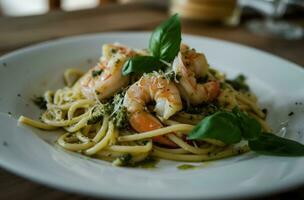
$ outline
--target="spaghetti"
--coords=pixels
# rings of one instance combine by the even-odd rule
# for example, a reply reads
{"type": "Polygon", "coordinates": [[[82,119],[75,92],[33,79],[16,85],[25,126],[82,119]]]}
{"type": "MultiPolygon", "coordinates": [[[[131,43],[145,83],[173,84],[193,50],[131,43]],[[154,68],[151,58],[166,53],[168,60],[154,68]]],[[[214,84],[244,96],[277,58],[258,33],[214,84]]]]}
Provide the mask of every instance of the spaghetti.
{"type": "MultiPolygon", "coordinates": [[[[203,104],[191,105],[191,98],[182,86],[183,81],[187,84],[183,78],[176,80],[177,71],[173,79],[167,76],[172,72],[146,74],[140,77],[132,77],[126,80],[119,73],[117,78],[123,82],[124,93],[117,89],[113,92],[107,91],[107,97],[102,99],[101,88],[105,81],[109,81],[109,77],[115,78],[115,70],[121,69],[122,64],[130,57],[143,53],[139,51],[131,50],[123,46],[111,45],[104,45],[104,55],[98,65],[85,74],[76,69],[68,69],[64,74],[64,79],[67,86],[54,92],[46,91],[44,95],[47,109],[41,116],[40,121],[21,116],[19,122],[44,130],[64,129],[65,133],[58,138],[57,143],[65,149],[112,162],[116,165],[126,165],[142,161],[151,156],[170,160],[192,162],[199,162],[224,158],[250,151],[247,144],[227,145],[220,141],[209,139],[202,141],[188,141],[186,137],[196,124],[219,108],[225,110],[232,110],[236,105],[242,111],[257,119],[265,132],[270,131],[269,127],[265,120],[266,116],[258,106],[256,97],[248,91],[242,90],[237,91],[226,79],[224,75],[213,69],[208,69],[205,83],[216,82],[221,83],[221,88],[212,101],[206,99],[203,104]],[[178,86],[178,95],[182,97],[183,101],[182,107],[167,119],[150,110],[154,106],[139,102],[143,107],[143,112],[155,117],[161,125],[157,128],[138,132],[132,126],[131,116],[132,109],[124,107],[126,96],[131,95],[130,90],[137,88],[147,87],[153,95],[162,95],[164,90],[159,89],[168,87],[168,91],[172,85],[164,85],[166,81],[178,86]],[[158,89],[155,94],[151,91],[154,86],[158,89]],[[146,81],[153,76],[158,77],[151,81],[146,81]],[[165,82],[160,81],[159,77],[166,79],[165,82]],[[191,106],[197,110],[190,110],[191,106]],[[111,69],[106,68],[110,65],[111,69]]],[[[159,101],[159,97],[153,97],[151,101],[159,101]]]]}

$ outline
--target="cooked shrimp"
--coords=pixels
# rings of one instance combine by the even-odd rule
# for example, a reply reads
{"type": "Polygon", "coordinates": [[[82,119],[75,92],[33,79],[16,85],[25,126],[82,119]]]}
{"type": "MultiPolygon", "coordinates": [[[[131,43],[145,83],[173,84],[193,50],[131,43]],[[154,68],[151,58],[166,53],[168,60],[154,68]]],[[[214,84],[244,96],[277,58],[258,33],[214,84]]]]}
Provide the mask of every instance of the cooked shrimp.
{"type": "Polygon", "coordinates": [[[208,72],[209,66],[205,57],[204,54],[198,53],[193,49],[188,49],[190,48],[182,43],[178,57],[174,61],[173,65],[173,69],[176,74],[180,76],[179,84],[177,84],[183,98],[192,104],[198,104],[211,101],[215,99],[219,95],[220,91],[220,85],[218,81],[211,81],[203,83],[199,83],[198,79],[202,79],[206,77],[208,72]]]}
{"type": "MultiPolygon", "coordinates": [[[[123,104],[127,109],[130,114],[129,121],[133,129],[134,129],[138,132],[143,132],[157,129],[162,127],[161,122],[151,114],[146,111],[146,105],[153,100],[156,102],[154,110],[156,114],[165,119],[167,119],[182,109],[182,104],[179,92],[174,83],[168,80],[162,75],[148,74],[150,75],[145,75],[138,81],[131,86],[127,91],[124,100],[123,104]]],[[[153,138],[153,141],[170,146],[174,147],[177,145],[162,135],[157,137],[153,138]]]]}
{"type": "Polygon", "coordinates": [[[142,55],[146,53],[142,51],[137,51],[133,50],[121,45],[115,44],[107,44],[103,46],[103,55],[100,60],[98,64],[87,72],[80,80],[80,85],[82,93],[88,98],[93,99],[97,96],[100,99],[104,99],[109,97],[115,93],[118,90],[128,84],[129,80],[129,76],[122,76],[121,72],[123,65],[128,58],[138,55],[142,55]]]}

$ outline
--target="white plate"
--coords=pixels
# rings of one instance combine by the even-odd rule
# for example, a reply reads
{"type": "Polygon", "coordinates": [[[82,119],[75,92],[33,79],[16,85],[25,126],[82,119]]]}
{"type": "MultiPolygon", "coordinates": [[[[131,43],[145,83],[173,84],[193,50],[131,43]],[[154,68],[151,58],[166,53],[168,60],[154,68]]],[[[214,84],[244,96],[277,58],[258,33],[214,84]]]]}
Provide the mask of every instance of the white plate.
{"type": "MultiPolygon", "coordinates": [[[[111,167],[110,163],[84,157],[55,147],[53,143],[57,135],[56,133],[41,131],[17,124],[16,117],[22,114],[31,117],[38,117],[40,112],[31,102],[32,96],[41,94],[47,89],[55,89],[63,86],[62,75],[65,69],[69,67],[87,68],[95,63],[101,54],[101,45],[105,43],[119,42],[134,47],[143,48],[147,46],[150,33],[108,33],[67,38],[44,43],[16,51],[5,56],[0,59],[0,123],[1,130],[0,145],[0,166],[35,181],[60,189],[97,196],[124,198],[166,198],[183,199],[202,198],[206,199],[219,198],[251,197],[281,191],[304,183],[304,157],[280,157],[262,156],[251,153],[240,156],[212,162],[194,170],[179,170],[175,167],[182,163],[167,161],[161,161],[154,170],[111,167]],[[12,117],[8,117],[8,112],[12,112],[12,117]]],[[[304,128],[303,122],[304,105],[296,105],[295,101],[304,103],[304,70],[294,64],[264,52],[232,43],[207,38],[184,35],[183,39],[185,43],[205,53],[211,65],[227,73],[230,78],[241,72],[246,75],[253,91],[257,93],[262,107],[267,107],[269,111],[269,116],[268,120],[275,130],[279,129],[283,121],[290,120],[286,136],[304,142],[303,134],[304,128]],[[292,117],[287,116],[292,110],[295,114],[292,117]]]]}

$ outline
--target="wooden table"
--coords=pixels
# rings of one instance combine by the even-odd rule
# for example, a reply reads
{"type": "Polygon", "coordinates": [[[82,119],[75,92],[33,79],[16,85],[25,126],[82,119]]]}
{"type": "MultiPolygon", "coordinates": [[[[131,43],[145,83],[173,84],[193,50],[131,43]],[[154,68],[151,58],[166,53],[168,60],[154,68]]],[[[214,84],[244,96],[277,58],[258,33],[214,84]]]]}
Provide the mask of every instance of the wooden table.
{"type": "MultiPolygon", "coordinates": [[[[47,40],[68,36],[96,32],[134,30],[151,30],[158,24],[168,16],[165,9],[145,4],[131,4],[129,5],[110,6],[103,8],[71,12],[54,11],[45,15],[16,18],[12,18],[4,17],[0,18],[0,55],[21,47],[47,40]]],[[[183,32],[193,34],[207,36],[235,42],[247,45],[261,49],[282,57],[298,64],[304,66],[304,40],[290,41],[279,39],[260,37],[252,34],[245,29],[243,25],[234,28],[230,28],[216,25],[206,25],[196,22],[183,21],[183,32]]],[[[5,170],[0,170],[0,199],[93,199],[91,198],[59,191],[33,182],[17,176],[5,170]]],[[[265,197],[262,199],[304,199],[304,186],[294,190],[273,196],[265,197]]]]}

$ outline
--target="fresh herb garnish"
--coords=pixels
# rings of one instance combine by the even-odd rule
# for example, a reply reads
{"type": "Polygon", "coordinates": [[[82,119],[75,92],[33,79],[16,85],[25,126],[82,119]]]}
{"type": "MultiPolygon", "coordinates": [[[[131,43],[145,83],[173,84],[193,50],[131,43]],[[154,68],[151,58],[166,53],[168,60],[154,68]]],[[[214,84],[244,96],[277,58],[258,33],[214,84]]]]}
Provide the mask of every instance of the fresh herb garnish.
{"type": "Polygon", "coordinates": [[[122,74],[126,76],[132,73],[137,74],[141,74],[165,69],[166,65],[169,66],[179,51],[180,47],[181,39],[181,29],[180,20],[177,13],[157,27],[153,32],[150,38],[149,49],[152,55],[150,56],[140,56],[131,58],[126,61],[122,69],[122,74]]]}
{"type": "Polygon", "coordinates": [[[149,49],[152,53],[153,56],[169,63],[172,62],[175,57],[179,51],[180,47],[181,39],[181,27],[180,20],[177,14],[175,14],[168,20],[159,25],[153,32],[150,39],[149,44],[149,49]]]}
{"type": "Polygon", "coordinates": [[[203,119],[190,133],[186,139],[192,140],[196,140],[213,139],[219,140],[227,144],[234,144],[239,142],[242,138],[248,141],[250,149],[257,152],[261,154],[283,156],[300,156],[304,155],[304,145],[289,139],[279,137],[273,134],[262,133],[262,128],[258,121],[247,114],[236,108],[231,112],[225,111],[219,111],[203,119]]]}
{"type": "Polygon", "coordinates": [[[242,112],[236,107],[237,108],[234,108],[232,112],[238,117],[239,121],[239,125],[241,129],[242,135],[243,138],[247,140],[257,139],[260,135],[262,132],[262,128],[259,122],[255,119],[251,117],[246,113],[242,112]]]}
{"type": "Polygon", "coordinates": [[[219,140],[225,143],[226,144],[234,144],[240,142],[241,138],[241,128],[239,125],[238,119],[236,115],[231,112],[221,111],[220,111],[203,119],[190,133],[187,138],[187,139],[191,140],[195,140],[214,139],[219,140]],[[225,133],[227,132],[228,134],[225,133]]]}
{"type": "Polygon", "coordinates": [[[40,107],[39,108],[43,110],[47,109],[47,102],[44,97],[40,96],[36,97],[35,96],[32,100],[36,106],[40,107]]]}
{"type": "Polygon", "coordinates": [[[246,77],[242,74],[238,75],[235,79],[230,80],[226,80],[226,82],[230,84],[235,90],[239,91],[243,91],[247,92],[251,90],[250,89],[246,82],[246,77]]]}
{"type": "Polygon", "coordinates": [[[139,57],[130,58],[130,59],[126,61],[122,70],[122,74],[125,75],[132,74],[130,73],[138,74],[149,73],[149,72],[161,70],[165,68],[165,64],[158,59],[152,56],[137,56],[139,57]]]}
{"type": "Polygon", "coordinates": [[[260,135],[258,139],[254,140],[249,140],[249,145],[250,149],[257,152],[261,154],[269,155],[286,156],[304,156],[304,145],[295,141],[280,137],[270,133],[264,133],[260,135]]]}

